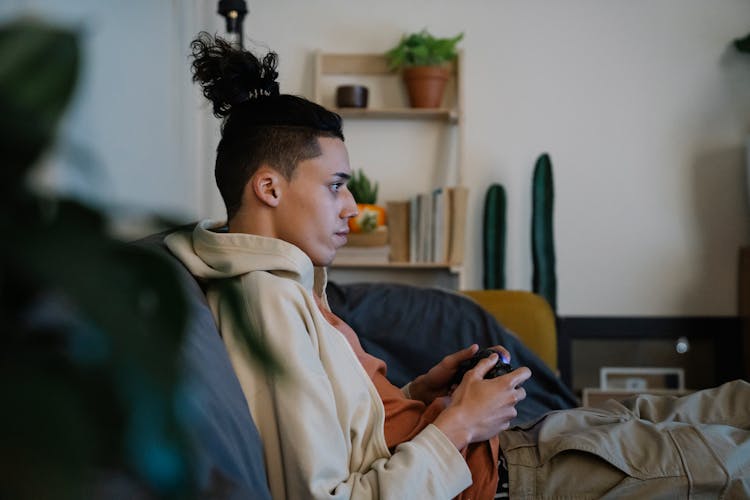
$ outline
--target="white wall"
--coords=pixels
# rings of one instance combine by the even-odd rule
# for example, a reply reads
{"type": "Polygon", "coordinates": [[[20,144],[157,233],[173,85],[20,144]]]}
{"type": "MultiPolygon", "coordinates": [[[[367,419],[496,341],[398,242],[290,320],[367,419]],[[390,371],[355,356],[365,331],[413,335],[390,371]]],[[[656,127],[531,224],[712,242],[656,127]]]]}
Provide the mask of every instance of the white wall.
{"type": "MultiPolygon", "coordinates": [[[[341,51],[384,51],[403,33],[427,27],[443,37],[465,30],[466,86],[466,183],[473,188],[469,221],[469,286],[481,285],[481,214],[484,191],[491,182],[503,182],[509,195],[508,286],[530,288],[530,184],[534,159],[545,150],[552,155],[556,185],[556,231],[560,310],[561,314],[706,315],[734,314],[736,298],[736,256],[739,245],[747,243],[749,223],[743,172],[743,143],[750,114],[750,60],[733,55],[728,42],[750,30],[750,3],[743,0],[601,1],[413,1],[347,2],[319,0],[301,3],[288,0],[254,4],[245,31],[281,53],[283,89],[310,94],[310,50],[341,51]]],[[[394,175],[409,178],[412,159],[397,164],[381,163],[374,149],[390,149],[394,137],[361,155],[353,132],[347,131],[353,165],[382,171],[386,181],[394,175]]],[[[393,180],[383,196],[400,189],[393,180]]]]}
{"type": "MultiPolygon", "coordinates": [[[[402,33],[428,27],[434,34],[446,36],[465,31],[466,183],[470,188],[468,287],[481,286],[481,215],[484,192],[491,182],[503,182],[509,194],[507,275],[510,288],[530,289],[530,187],[533,162],[542,151],[551,153],[556,183],[556,234],[560,313],[564,315],[726,315],[735,313],[737,250],[750,239],[744,168],[744,143],[750,116],[750,59],[734,54],[728,42],[750,30],[750,3],[745,0],[562,0],[425,0],[364,2],[332,0],[250,1],[245,35],[279,52],[282,91],[312,95],[312,51],[345,52],[381,52],[393,45],[402,33]]],[[[123,200],[173,208],[191,217],[218,210],[219,205],[205,190],[215,129],[196,123],[209,112],[197,108],[194,92],[182,87],[185,35],[197,13],[183,18],[182,4],[205,9],[204,28],[219,30],[214,2],[126,2],[108,10],[80,0],[71,3],[94,12],[102,19],[103,52],[115,51],[118,60],[107,62],[101,53],[92,62],[100,79],[82,94],[81,112],[71,125],[90,131],[105,162],[112,167],[111,191],[123,200]],[[182,28],[165,31],[147,18],[163,19],[177,12],[182,28]],[[143,99],[151,88],[157,95],[144,110],[143,99]],[[183,108],[168,90],[181,87],[183,108]],[[125,89],[116,99],[105,92],[109,88],[125,89]],[[200,134],[208,143],[198,147],[193,134],[200,134]]],[[[435,172],[422,158],[440,153],[440,137],[429,131],[417,131],[417,143],[425,155],[411,153],[412,142],[400,126],[345,124],[353,167],[362,167],[381,182],[382,199],[406,196],[411,185],[429,185],[435,172]]]]}

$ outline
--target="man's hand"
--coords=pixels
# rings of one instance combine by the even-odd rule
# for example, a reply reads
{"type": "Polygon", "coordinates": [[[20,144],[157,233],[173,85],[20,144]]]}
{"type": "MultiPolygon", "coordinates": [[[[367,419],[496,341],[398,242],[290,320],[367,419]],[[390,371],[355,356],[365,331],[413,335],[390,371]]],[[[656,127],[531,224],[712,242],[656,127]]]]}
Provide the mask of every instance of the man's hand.
{"type": "Polygon", "coordinates": [[[483,379],[485,375],[494,365],[499,356],[493,355],[480,361],[475,368],[467,373],[452,395],[449,406],[435,419],[434,423],[460,450],[470,443],[485,440],[508,428],[512,419],[517,415],[515,405],[526,398],[526,392],[521,386],[531,375],[530,370],[524,366],[509,373],[490,380],[483,379]]]}
{"type": "MultiPolygon", "coordinates": [[[[451,380],[456,372],[459,364],[463,361],[472,357],[479,349],[478,344],[472,344],[471,346],[444,357],[438,364],[433,367],[425,374],[421,375],[414,379],[409,386],[409,393],[412,399],[420,400],[426,404],[430,404],[435,398],[448,395],[452,389],[451,384],[451,380]]],[[[510,362],[510,354],[503,346],[493,346],[493,348],[499,350],[505,362],[510,362]]]]}

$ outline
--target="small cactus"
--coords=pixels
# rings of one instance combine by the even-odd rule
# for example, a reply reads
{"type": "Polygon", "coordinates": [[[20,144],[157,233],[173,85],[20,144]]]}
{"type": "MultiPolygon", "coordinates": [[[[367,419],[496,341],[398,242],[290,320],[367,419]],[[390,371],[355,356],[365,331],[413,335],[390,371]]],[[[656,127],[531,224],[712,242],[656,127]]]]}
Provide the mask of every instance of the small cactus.
{"type": "Polygon", "coordinates": [[[532,283],[533,291],[546,299],[555,312],[557,308],[557,289],[553,221],[554,188],[551,161],[548,154],[544,153],[537,160],[534,171],[532,193],[533,197],[532,224],[532,242],[533,274],[532,283]]]}
{"type": "Polygon", "coordinates": [[[354,171],[352,176],[347,185],[354,198],[356,203],[361,204],[375,204],[377,199],[378,189],[378,183],[371,183],[361,168],[357,171],[354,171]]]}
{"type": "Polygon", "coordinates": [[[484,209],[483,260],[484,258],[484,289],[505,289],[505,261],[506,239],[506,193],[504,187],[499,184],[492,184],[487,190],[484,209]]]}

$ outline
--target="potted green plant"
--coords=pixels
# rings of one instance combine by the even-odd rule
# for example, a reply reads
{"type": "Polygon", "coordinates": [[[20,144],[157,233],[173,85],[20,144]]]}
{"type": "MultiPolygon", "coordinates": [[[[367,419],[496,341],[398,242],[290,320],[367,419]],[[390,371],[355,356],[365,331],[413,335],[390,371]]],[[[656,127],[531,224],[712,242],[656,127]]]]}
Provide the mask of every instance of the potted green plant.
{"type": "Polygon", "coordinates": [[[378,182],[372,183],[361,169],[354,172],[347,185],[354,198],[358,208],[359,213],[356,217],[349,219],[349,226],[352,233],[368,233],[374,231],[379,227],[385,225],[385,209],[377,204],[378,182]]]}
{"type": "Polygon", "coordinates": [[[387,244],[388,234],[386,224],[386,211],[384,207],[377,204],[378,182],[373,183],[361,170],[355,171],[347,185],[357,204],[358,212],[357,216],[349,219],[350,234],[348,240],[348,246],[378,246],[387,244]]]}
{"type": "Polygon", "coordinates": [[[457,44],[463,37],[463,32],[451,38],[436,38],[425,29],[421,31],[403,36],[398,44],[385,53],[390,70],[402,70],[403,76],[407,89],[411,106],[417,108],[434,108],[440,106],[446,83],[450,75],[449,63],[457,57],[457,44]]]}

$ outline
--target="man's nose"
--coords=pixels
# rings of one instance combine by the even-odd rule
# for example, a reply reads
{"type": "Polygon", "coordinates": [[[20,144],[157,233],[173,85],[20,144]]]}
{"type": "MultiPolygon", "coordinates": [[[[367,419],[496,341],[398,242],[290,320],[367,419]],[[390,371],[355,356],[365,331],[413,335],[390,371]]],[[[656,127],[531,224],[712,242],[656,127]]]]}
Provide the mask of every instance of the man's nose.
{"type": "Polygon", "coordinates": [[[354,217],[358,215],[358,208],[355,200],[351,192],[346,188],[345,195],[344,205],[341,212],[341,218],[348,219],[354,217]]]}

